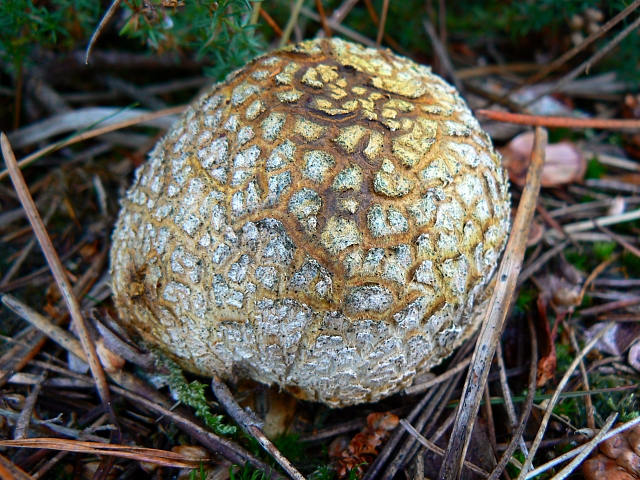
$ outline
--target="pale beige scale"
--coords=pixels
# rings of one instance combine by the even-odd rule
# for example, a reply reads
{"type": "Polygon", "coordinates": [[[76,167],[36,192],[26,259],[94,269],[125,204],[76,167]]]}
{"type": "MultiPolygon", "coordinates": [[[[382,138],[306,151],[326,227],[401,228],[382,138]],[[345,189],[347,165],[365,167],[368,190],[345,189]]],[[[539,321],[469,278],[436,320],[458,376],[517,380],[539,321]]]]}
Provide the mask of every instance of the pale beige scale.
{"type": "Polygon", "coordinates": [[[136,171],[134,182],[125,199],[113,237],[111,264],[116,305],[124,323],[149,345],[158,347],[190,372],[227,377],[234,371],[263,383],[276,383],[302,399],[322,402],[335,407],[378,400],[411,384],[415,376],[438,364],[473,333],[478,324],[497,263],[508,234],[510,203],[506,174],[491,143],[455,89],[425,67],[387,51],[367,48],[338,39],[311,40],[256,59],[215,87],[191,107],[151,153],[148,161],[136,171]]]}

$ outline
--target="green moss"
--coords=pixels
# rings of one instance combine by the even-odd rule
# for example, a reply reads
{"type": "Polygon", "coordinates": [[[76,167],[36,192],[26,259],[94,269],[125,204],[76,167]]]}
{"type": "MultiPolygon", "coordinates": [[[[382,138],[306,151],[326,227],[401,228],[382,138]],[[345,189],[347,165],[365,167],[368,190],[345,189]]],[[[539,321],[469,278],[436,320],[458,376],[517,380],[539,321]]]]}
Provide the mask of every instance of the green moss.
{"type": "Polygon", "coordinates": [[[574,359],[574,355],[571,346],[567,344],[556,342],[555,349],[556,347],[556,357],[557,365],[556,369],[560,372],[564,372],[570,365],[574,359]]]}
{"type": "Polygon", "coordinates": [[[595,158],[593,158],[588,161],[585,175],[585,179],[598,179],[602,177],[606,172],[606,167],[602,164],[595,158]]]}
{"type": "Polygon", "coordinates": [[[640,277],[640,258],[632,253],[625,251],[622,256],[622,263],[626,270],[626,274],[636,277],[640,277]]]}
{"type": "Polygon", "coordinates": [[[514,309],[515,313],[523,314],[531,310],[531,306],[533,305],[536,298],[537,298],[538,294],[537,290],[531,289],[521,289],[518,294],[514,309]]]}
{"type": "Polygon", "coordinates": [[[167,378],[170,388],[179,401],[191,407],[195,410],[195,414],[204,421],[206,425],[219,435],[231,436],[237,433],[237,427],[225,423],[226,419],[223,415],[213,415],[205,397],[205,385],[196,380],[188,384],[180,367],[174,362],[162,355],[156,352],[156,361],[160,367],[166,367],[170,372],[167,378]]]}
{"type": "Polygon", "coordinates": [[[596,256],[599,262],[602,262],[609,259],[613,253],[617,245],[615,242],[595,242],[593,245],[593,249],[596,256]]]}
{"type": "Polygon", "coordinates": [[[296,462],[303,458],[305,448],[305,444],[300,441],[300,437],[298,434],[284,433],[274,439],[274,444],[279,451],[289,460],[292,462],[296,462]]]}
{"type": "Polygon", "coordinates": [[[574,249],[567,249],[565,252],[565,257],[567,261],[579,270],[586,271],[589,264],[589,257],[583,252],[581,253],[574,249]]]}

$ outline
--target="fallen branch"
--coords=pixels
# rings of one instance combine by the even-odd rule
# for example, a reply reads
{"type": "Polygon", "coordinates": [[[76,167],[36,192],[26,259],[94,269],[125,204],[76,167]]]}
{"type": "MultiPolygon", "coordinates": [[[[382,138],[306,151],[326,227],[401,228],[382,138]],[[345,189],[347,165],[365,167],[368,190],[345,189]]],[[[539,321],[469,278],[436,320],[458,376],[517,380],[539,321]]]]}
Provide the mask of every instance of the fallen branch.
{"type": "Polygon", "coordinates": [[[497,283],[489,304],[476,345],[471,364],[465,383],[459,409],[449,443],[438,478],[442,480],[453,480],[459,478],[470,439],[472,429],[482,397],[490,367],[514,291],[524,256],[528,234],[533,218],[541,183],[542,168],[544,164],[547,141],[547,131],[537,127],[529,171],[525,186],[502,261],[496,275],[497,283]]]}
{"type": "Polygon", "coordinates": [[[212,380],[212,387],[213,391],[220,402],[225,408],[228,414],[249,434],[257,440],[260,444],[282,467],[294,480],[305,480],[305,478],[271,442],[261,430],[263,422],[254,415],[250,410],[246,411],[236,401],[228,387],[218,376],[214,376],[212,380]]]}

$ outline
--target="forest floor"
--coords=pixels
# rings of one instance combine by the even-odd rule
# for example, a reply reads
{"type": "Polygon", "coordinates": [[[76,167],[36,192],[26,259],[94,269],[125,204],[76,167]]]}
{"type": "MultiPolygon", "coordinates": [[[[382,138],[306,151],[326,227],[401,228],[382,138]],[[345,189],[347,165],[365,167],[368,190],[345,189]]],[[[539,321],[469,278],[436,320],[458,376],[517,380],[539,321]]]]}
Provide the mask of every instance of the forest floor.
{"type": "MultiPolygon", "coordinates": [[[[85,66],[86,35],[71,33],[72,42],[43,44],[14,69],[5,43],[0,52],[0,128],[5,132],[0,188],[0,479],[110,478],[253,480],[281,477],[331,479],[451,478],[460,466],[463,478],[555,478],[583,475],[588,479],[640,478],[640,226],[640,55],[620,65],[610,60],[627,58],[627,39],[638,35],[640,0],[611,11],[597,2],[562,16],[559,27],[543,26],[515,37],[492,25],[488,38],[446,28],[456,23],[457,8],[445,11],[443,2],[394,4],[386,1],[302,2],[252,2],[237,20],[243,26],[255,20],[258,33],[229,29],[229,49],[239,52],[234,59],[202,56],[186,47],[171,51],[162,42],[187,41],[165,35],[154,43],[154,20],[179,22],[186,2],[114,2],[85,66]],[[337,409],[297,400],[278,389],[243,380],[227,386],[209,378],[196,378],[142,348],[120,328],[111,296],[109,266],[110,235],[124,194],[136,168],[188,104],[220,76],[253,54],[316,35],[335,35],[372,46],[381,45],[428,65],[457,87],[501,152],[510,177],[514,214],[532,217],[527,238],[513,238],[525,249],[524,264],[503,266],[513,277],[514,292],[506,291],[505,322],[490,318],[501,333],[494,356],[482,363],[474,354],[476,336],[413,387],[377,403],[337,409]],[[469,366],[487,369],[487,383],[476,388],[476,400],[458,406],[474,387],[464,388],[469,366]],[[28,186],[19,194],[8,177],[10,144],[28,186]],[[269,440],[236,410],[238,402],[261,417],[269,440]],[[87,344],[95,349],[103,368],[87,368],[87,344]],[[37,237],[29,217],[37,211],[46,228],[37,237]],[[543,156],[547,160],[537,179],[525,176],[543,156]],[[70,290],[55,276],[55,250],[70,290]],[[463,436],[461,411],[469,414],[474,428],[463,436]],[[88,331],[69,327],[79,314],[88,331]],[[454,463],[450,472],[441,469],[443,456],[454,463]],[[118,28],[132,36],[123,42],[118,28]],[[460,447],[468,442],[465,462],[460,447]]],[[[27,22],[45,13],[37,11],[56,2],[32,2],[27,22]]],[[[229,11],[245,2],[224,2],[229,11]]],[[[505,9],[511,2],[489,2],[505,9]]]]}

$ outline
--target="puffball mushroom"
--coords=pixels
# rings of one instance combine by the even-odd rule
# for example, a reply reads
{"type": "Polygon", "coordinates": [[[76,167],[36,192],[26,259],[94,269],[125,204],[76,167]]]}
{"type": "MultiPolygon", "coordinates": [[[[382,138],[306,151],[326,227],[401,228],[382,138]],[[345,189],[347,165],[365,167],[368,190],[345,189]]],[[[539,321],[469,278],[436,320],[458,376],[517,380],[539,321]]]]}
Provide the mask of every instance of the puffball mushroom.
{"type": "Polygon", "coordinates": [[[227,378],[234,372],[264,383],[276,383],[300,399],[323,402],[333,407],[376,401],[411,384],[414,378],[439,363],[476,330],[487,296],[488,287],[508,234],[510,205],[507,176],[489,139],[455,89],[425,67],[385,50],[368,48],[338,39],[319,39],[296,44],[255,59],[200,98],[156,146],[138,171],[122,205],[113,237],[111,264],[115,299],[122,321],[148,344],[155,346],[190,372],[227,378]]]}

